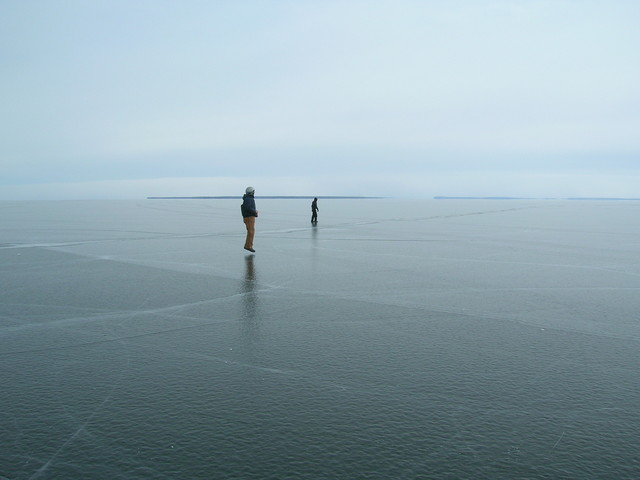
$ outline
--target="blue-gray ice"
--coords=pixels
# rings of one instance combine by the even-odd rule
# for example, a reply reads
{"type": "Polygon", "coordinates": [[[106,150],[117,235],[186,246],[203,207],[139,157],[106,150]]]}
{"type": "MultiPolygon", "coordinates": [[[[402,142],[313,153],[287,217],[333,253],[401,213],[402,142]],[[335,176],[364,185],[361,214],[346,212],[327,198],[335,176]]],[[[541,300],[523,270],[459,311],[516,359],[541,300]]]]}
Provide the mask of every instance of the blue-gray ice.
{"type": "Polygon", "coordinates": [[[640,327],[640,201],[479,201],[320,200],[319,223],[310,225],[310,200],[260,200],[254,255],[243,250],[244,232],[238,200],[174,200],[0,203],[0,479],[238,479],[599,478],[640,479],[640,388],[638,380],[640,327]]]}

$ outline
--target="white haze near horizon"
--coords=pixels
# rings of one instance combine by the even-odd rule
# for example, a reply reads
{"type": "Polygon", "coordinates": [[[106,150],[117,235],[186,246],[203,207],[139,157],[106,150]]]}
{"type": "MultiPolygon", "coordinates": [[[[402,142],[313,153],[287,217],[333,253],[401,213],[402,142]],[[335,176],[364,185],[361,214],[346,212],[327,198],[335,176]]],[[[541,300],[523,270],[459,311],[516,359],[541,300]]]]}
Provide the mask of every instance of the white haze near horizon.
{"type": "Polygon", "coordinates": [[[638,55],[640,4],[632,0],[584,1],[457,0],[448,2],[396,0],[350,1],[125,1],[95,2],[45,0],[41,2],[1,2],[0,8],[0,80],[3,108],[0,113],[0,200],[147,197],[151,196],[236,195],[252,184],[260,195],[486,196],[567,197],[640,197],[640,59],[638,55]]]}

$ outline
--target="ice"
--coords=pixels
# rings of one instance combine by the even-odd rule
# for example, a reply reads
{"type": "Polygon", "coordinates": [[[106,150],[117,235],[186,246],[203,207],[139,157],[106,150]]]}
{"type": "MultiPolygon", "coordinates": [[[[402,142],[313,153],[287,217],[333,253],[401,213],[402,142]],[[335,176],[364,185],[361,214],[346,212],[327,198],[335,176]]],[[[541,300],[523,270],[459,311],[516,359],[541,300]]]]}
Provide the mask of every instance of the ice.
{"type": "Polygon", "coordinates": [[[164,200],[65,202],[5,202],[0,205],[0,382],[0,478],[191,478],[583,478],[638,478],[640,466],[635,459],[640,445],[640,388],[637,383],[640,297],[640,201],[321,200],[318,226],[310,225],[310,201],[257,199],[256,255],[243,251],[245,229],[239,214],[239,200],[164,200]]]}

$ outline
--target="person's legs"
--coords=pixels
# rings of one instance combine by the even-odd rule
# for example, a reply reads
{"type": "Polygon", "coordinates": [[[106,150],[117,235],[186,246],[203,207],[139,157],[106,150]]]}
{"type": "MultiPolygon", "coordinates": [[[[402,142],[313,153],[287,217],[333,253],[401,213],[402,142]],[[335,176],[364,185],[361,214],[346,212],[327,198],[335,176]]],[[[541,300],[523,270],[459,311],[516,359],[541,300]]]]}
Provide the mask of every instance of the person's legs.
{"type": "Polygon", "coordinates": [[[244,248],[253,248],[253,242],[255,231],[255,217],[251,216],[252,217],[247,217],[243,218],[247,231],[246,239],[244,248]]]}
{"type": "Polygon", "coordinates": [[[317,213],[314,211],[313,210],[312,215],[311,221],[312,223],[317,222],[317,213]]]}

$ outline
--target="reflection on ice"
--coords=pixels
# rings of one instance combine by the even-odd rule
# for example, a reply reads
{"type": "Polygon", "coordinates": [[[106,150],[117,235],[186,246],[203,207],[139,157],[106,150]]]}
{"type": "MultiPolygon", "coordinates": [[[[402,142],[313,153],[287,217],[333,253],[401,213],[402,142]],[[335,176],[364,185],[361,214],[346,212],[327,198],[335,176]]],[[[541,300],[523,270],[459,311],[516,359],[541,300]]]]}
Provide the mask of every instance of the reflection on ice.
{"type": "Polygon", "coordinates": [[[254,362],[254,352],[257,347],[259,336],[260,320],[259,316],[258,295],[259,287],[255,267],[255,255],[245,255],[245,270],[241,293],[242,293],[242,312],[239,319],[240,331],[240,348],[246,351],[246,360],[250,362],[254,362]]]}

